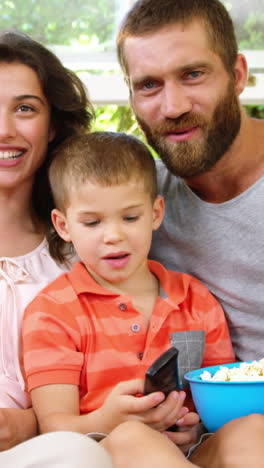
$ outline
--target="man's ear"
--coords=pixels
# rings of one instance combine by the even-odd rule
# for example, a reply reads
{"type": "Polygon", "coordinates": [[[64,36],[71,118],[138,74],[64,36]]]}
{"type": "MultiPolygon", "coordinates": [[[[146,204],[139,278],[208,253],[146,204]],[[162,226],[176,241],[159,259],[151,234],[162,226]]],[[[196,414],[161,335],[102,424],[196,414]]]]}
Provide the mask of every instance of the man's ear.
{"type": "Polygon", "coordinates": [[[235,83],[235,87],[237,95],[240,95],[243,91],[247,83],[248,79],[248,68],[246,59],[244,55],[242,54],[238,54],[237,57],[234,69],[235,83]]]}
{"type": "Polygon", "coordinates": [[[53,209],[51,213],[51,216],[52,222],[58,234],[63,240],[67,242],[71,242],[71,237],[68,230],[68,225],[66,217],[61,211],[57,209],[53,209]]]}
{"type": "Polygon", "coordinates": [[[152,224],[153,230],[157,230],[160,226],[163,220],[164,215],[165,211],[165,205],[163,197],[159,195],[156,198],[153,205],[153,226],[152,224]]]}

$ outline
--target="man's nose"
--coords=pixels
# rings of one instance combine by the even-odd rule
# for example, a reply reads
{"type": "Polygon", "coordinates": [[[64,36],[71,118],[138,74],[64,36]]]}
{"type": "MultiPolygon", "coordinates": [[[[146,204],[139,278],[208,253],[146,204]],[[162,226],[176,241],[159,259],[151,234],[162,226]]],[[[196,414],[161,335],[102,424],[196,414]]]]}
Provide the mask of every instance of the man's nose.
{"type": "Polygon", "coordinates": [[[191,111],[192,109],[192,103],[191,99],[186,90],[182,86],[175,83],[170,83],[165,85],[162,97],[161,109],[162,117],[170,119],[175,119],[191,111]]]}

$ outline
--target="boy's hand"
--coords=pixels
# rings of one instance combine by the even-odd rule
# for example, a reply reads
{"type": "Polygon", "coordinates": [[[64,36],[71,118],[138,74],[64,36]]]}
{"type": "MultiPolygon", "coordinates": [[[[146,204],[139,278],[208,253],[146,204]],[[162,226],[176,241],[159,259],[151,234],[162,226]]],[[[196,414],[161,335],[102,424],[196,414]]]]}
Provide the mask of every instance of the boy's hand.
{"type": "Polygon", "coordinates": [[[183,408],[183,403],[186,396],[184,392],[171,392],[166,399],[162,392],[155,392],[139,398],[135,395],[143,393],[144,381],[138,379],[119,383],[112,391],[109,395],[104,404],[98,411],[100,412],[100,419],[104,422],[105,432],[109,432],[119,424],[128,420],[138,420],[148,425],[157,430],[162,432],[175,423],[179,418],[186,417],[187,408],[183,408]]]}
{"type": "MultiPolygon", "coordinates": [[[[185,453],[187,452],[192,445],[196,443],[201,435],[200,425],[199,423],[200,419],[198,414],[194,412],[189,412],[182,414],[180,418],[176,423],[179,427],[179,432],[173,432],[165,431],[164,433],[185,453]]],[[[184,410],[184,407],[181,409],[184,410]]]]}
{"type": "Polygon", "coordinates": [[[101,408],[96,411],[100,413],[100,417],[105,427],[105,432],[109,432],[124,421],[131,420],[136,420],[134,419],[142,420],[143,415],[154,407],[160,404],[165,398],[164,394],[160,392],[156,392],[146,396],[140,397],[135,396],[143,393],[144,381],[140,379],[135,379],[133,380],[121,382],[117,384],[108,396],[101,408]]]}
{"type": "Polygon", "coordinates": [[[183,406],[186,396],[185,392],[181,391],[180,392],[172,391],[158,406],[152,408],[143,415],[140,420],[148,425],[153,428],[161,432],[165,431],[188,413],[189,409],[183,406]]]}

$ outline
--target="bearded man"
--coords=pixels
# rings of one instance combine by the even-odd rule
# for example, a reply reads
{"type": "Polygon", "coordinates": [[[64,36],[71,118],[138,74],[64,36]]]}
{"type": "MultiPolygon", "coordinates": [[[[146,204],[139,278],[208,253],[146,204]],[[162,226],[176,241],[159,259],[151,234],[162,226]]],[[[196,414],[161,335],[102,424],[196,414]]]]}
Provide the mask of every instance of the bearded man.
{"type": "Polygon", "coordinates": [[[263,240],[264,222],[262,213],[264,198],[264,121],[248,117],[239,102],[239,97],[247,82],[247,64],[244,56],[239,54],[232,21],[220,0],[138,0],[121,25],[117,43],[119,59],[129,86],[131,105],[149,143],[157,152],[163,162],[158,161],[159,188],[166,201],[166,213],[164,222],[155,236],[151,252],[151,257],[162,262],[168,268],[193,274],[206,284],[223,306],[228,320],[232,341],[238,361],[263,358],[264,310],[264,257],[263,240]]]}
{"type": "MultiPolygon", "coordinates": [[[[166,212],[164,222],[154,237],[151,253],[151,257],[163,263],[167,268],[192,274],[206,284],[221,303],[225,311],[237,360],[259,359],[263,357],[264,311],[264,257],[263,240],[264,222],[262,213],[264,198],[264,122],[247,116],[238,99],[247,84],[247,65],[245,57],[239,53],[232,20],[220,0],[137,0],[122,22],[117,40],[118,57],[129,88],[131,106],[148,141],[162,159],[158,162],[159,188],[166,201],[166,212]]],[[[192,454],[190,461],[180,460],[175,448],[170,459],[163,439],[153,445],[154,434],[141,434],[144,450],[140,455],[144,468],[163,465],[167,468],[178,466],[197,466],[207,468],[239,468],[251,466],[264,467],[262,448],[264,437],[264,415],[251,415],[240,420],[231,421],[200,445],[192,454]]],[[[116,445],[119,457],[126,456],[126,468],[135,468],[137,462],[136,451],[132,461],[128,463],[129,444],[135,445],[135,432],[133,437],[125,437],[120,451],[120,443],[116,445]]],[[[180,432],[167,435],[177,446],[182,445],[180,432]]]]}

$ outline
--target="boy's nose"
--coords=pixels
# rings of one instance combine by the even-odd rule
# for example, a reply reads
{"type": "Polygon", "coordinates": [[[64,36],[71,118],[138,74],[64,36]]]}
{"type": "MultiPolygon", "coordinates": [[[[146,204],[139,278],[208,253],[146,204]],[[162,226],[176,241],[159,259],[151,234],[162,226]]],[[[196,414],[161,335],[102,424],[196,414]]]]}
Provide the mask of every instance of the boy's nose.
{"type": "Polygon", "coordinates": [[[124,235],[123,236],[123,231],[121,227],[118,223],[116,223],[107,226],[104,231],[104,242],[107,243],[116,243],[123,239],[124,235]]]}

